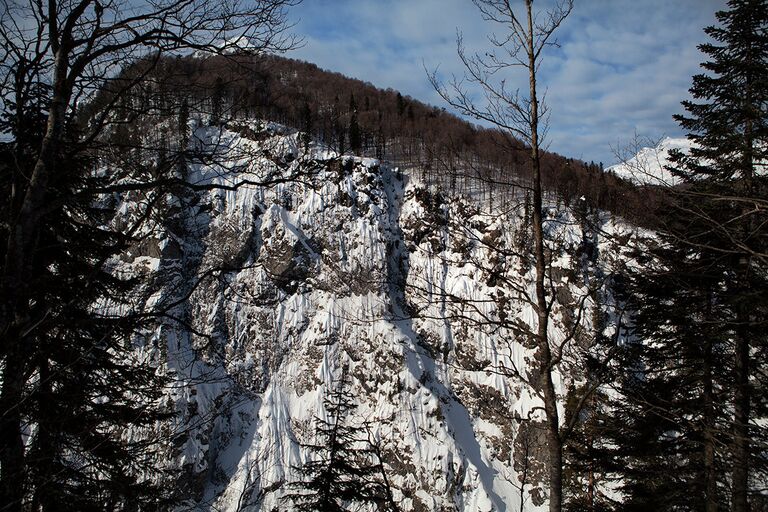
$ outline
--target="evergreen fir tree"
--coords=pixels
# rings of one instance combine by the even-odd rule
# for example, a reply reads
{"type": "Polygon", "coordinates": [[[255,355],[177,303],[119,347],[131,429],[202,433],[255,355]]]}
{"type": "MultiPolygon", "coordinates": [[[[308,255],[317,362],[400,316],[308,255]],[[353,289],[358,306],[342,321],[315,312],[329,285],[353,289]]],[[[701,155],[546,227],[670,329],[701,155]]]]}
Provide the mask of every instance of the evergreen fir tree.
{"type": "Polygon", "coordinates": [[[404,115],[406,108],[406,103],[402,95],[398,92],[396,97],[397,109],[398,115],[402,117],[404,115]]]}
{"type": "Polygon", "coordinates": [[[709,73],[694,75],[691,91],[694,100],[681,102],[688,113],[674,116],[695,144],[687,158],[678,152],[675,166],[670,169],[690,181],[706,178],[708,184],[722,182],[729,186],[737,186],[735,192],[748,191],[753,187],[757,165],[768,158],[768,147],[763,143],[768,137],[768,114],[766,104],[768,99],[768,2],[764,0],[731,0],[728,4],[731,10],[715,13],[720,25],[705,28],[705,33],[716,42],[699,45],[699,49],[711,58],[701,66],[709,73]]]}
{"type": "MultiPolygon", "coordinates": [[[[25,286],[3,296],[33,305],[28,314],[31,325],[24,334],[24,358],[14,360],[17,367],[31,382],[15,405],[1,404],[4,415],[10,412],[29,428],[22,463],[24,467],[21,503],[6,503],[10,509],[78,511],[112,510],[130,503],[136,508],[157,507],[168,494],[163,489],[156,442],[151,433],[157,421],[165,417],[159,407],[165,381],[150,364],[136,364],[132,342],[151,319],[137,308],[141,300],[136,294],[137,279],[117,276],[106,263],[118,251],[127,249],[134,241],[131,235],[110,224],[115,216],[114,205],[98,192],[108,178],[91,173],[96,164],[80,147],[75,112],[68,117],[63,145],[57,153],[55,173],[47,188],[53,206],[44,214],[45,224],[36,234],[36,245],[28,264],[37,271],[26,276],[25,286]]],[[[0,122],[0,129],[12,137],[0,146],[0,154],[17,153],[16,167],[22,174],[31,172],[44,131],[40,108],[48,99],[41,97],[15,105],[0,122]]],[[[16,354],[4,353],[7,365],[16,354]]],[[[12,437],[2,439],[4,451],[12,437]]],[[[34,94],[46,95],[43,89],[34,94]]]]}
{"type": "Polygon", "coordinates": [[[749,484],[766,480],[765,458],[754,447],[765,438],[765,431],[752,420],[766,413],[755,410],[765,404],[757,401],[752,387],[765,369],[767,268],[765,262],[768,188],[765,175],[756,171],[768,157],[768,3],[764,0],[730,0],[729,10],[716,13],[721,26],[704,29],[714,42],[699,47],[711,59],[702,65],[709,73],[694,76],[691,91],[694,100],[682,102],[688,114],[675,117],[696,144],[689,156],[675,152],[670,170],[684,181],[684,185],[668,191],[670,199],[660,225],[656,249],[650,250],[646,268],[634,277],[635,332],[641,341],[627,349],[626,373],[621,384],[626,399],[616,405],[614,431],[625,478],[623,484],[628,510],[717,510],[729,505],[734,512],[748,511],[750,496],[758,497],[749,484]]]}
{"type": "Polygon", "coordinates": [[[350,94],[350,98],[349,107],[350,117],[348,130],[349,144],[351,151],[356,154],[360,154],[362,147],[362,135],[357,116],[357,105],[353,94],[350,94]]]}
{"type": "Polygon", "coordinates": [[[336,386],[324,399],[324,407],[329,419],[316,418],[315,426],[317,443],[304,445],[314,456],[298,470],[303,480],[289,484],[292,490],[283,500],[293,505],[293,510],[312,512],[317,511],[339,512],[360,509],[356,507],[366,504],[375,505],[380,510],[398,511],[397,507],[393,500],[378,449],[369,442],[365,426],[351,424],[351,418],[356,407],[349,388],[345,369],[336,386]]]}
{"type": "Polygon", "coordinates": [[[336,139],[338,152],[341,156],[345,153],[346,149],[345,142],[346,144],[346,131],[343,125],[339,119],[334,120],[333,130],[335,139],[336,139]]]}
{"type": "Polygon", "coordinates": [[[720,284],[723,269],[709,254],[698,254],[676,246],[663,236],[662,245],[646,252],[646,265],[634,275],[630,285],[629,309],[636,311],[634,333],[641,342],[630,345],[626,350],[624,362],[625,371],[618,380],[624,398],[614,404],[613,445],[619,447],[618,461],[614,466],[623,475],[622,489],[627,498],[622,507],[627,510],[704,510],[723,502],[726,478],[720,446],[727,421],[721,408],[715,406],[724,400],[723,392],[728,385],[726,368],[728,364],[727,334],[717,320],[729,312],[713,300],[713,292],[720,284]]]}
{"type": "MultiPolygon", "coordinates": [[[[127,120],[141,142],[150,142],[146,128],[132,122],[169,104],[156,99],[164,85],[146,75],[170,53],[207,49],[215,53],[221,28],[237,24],[259,33],[257,50],[288,49],[293,38],[284,38],[286,1],[276,0],[265,6],[244,6],[204,1],[189,4],[136,2],[127,10],[110,2],[49,3],[44,16],[37,15],[40,5],[5,2],[0,26],[4,47],[1,70],[0,159],[0,209],[4,215],[0,228],[0,332],[4,333],[0,349],[0,508],[6,512],[39,511],[164,510],[172,507],[163,500],[173,487],[163,484],[159,450],[152,436],[156,422],[165,418],[157,406],[166,382],[141,352],[147,346],[144,336],[160,314],[137,283],[144,278],[123,265],[138,242],[139,235],[169,195],[165,185],[173,180],[174,168],[164,168],[161,179],[153,180],[152,154],[142,148],[130,148],[111,131],[127,120]],[[123,76],[122,65],[143,70],[133,76],[123,76]],[[137,210],[124,216],[117,208],[127,202],[137,210]],[[80,125],[77,108],[84,108],[80,125]]],[[[162,116],[165,129],[175,121],[162,116]]]]}
{"type": "Polygon", "coordinates": [[[350,118],[348,134],[349,132],[349,142],[350,148],[355,154],[360,154],[362,147],[362,137],[360,128],[358,123],[357,116],[356,112],[352,112],[350,118]]]}
{"type": "Polygon", "coordinates": [[[311,143],[313,127],[312,114],[309,104],[306,100],[303,104],[301,113],[302,127],[301,141],[304,151],[307,152],[311,143]]]}
{"type": "Polygon", "coordinates": [[[211,125],[218,125],[223,121],[222,117],[223,113],[223,103],[225,91],[225,88],[223,80],[221,76],[216,78],[211,99],[211,125]]]}
{"type": "MultiPolygon", "coordinates": [[[[608,491],[612,485],[611,472],[605,464],[601,464],[601,460],[605,455],[606,432],[610,416],[608,406],[609,398],[603,390],[599,390],[590,397],[588,404],[581,408],[580,418],[565,449],[566,468],[564,472],[565,490],[565,503],[564,510],[576,512],[606,512],[618,510],[614,499],[608,491]]],[[[566,414],[570,415],[575,405],[574,401],[583,394],[583,390],[569,390],[566,400],[566,414]]]]}
{"type": "Polygon", "coordinates": [[[675,117],[697,145],[687,157],[677,153],[673,170],[690,184],[690,190],[682,201],[683,205],[701,223],[700,228],[681,233],[676,237],[692,250],[710,252],[725,266],[722,282],[715,292],[715,303],[728,304],[728,310],[717,320],[730,334],[733,358],[731,373],[733,393],[730,401],[733,409],[730,445],[732,511],[749,510],[749,481],[752,462],[765,462],[762,456],[750,461],[754,437],[764,435],[750,426],[754,417],[751,377],[757,369],[750,353],[765,346],[766,305],[765,292],[768,287],[768,266],[759,254],[765,254],[768,243],[766,235],[768,185],[765,174],[757,172],[768,158],[768,2],[764,0],[731,0],[728,4],[729,10],[716,13],[720,25],[704,29],[714,42],[701,45],[700,49],[711,59],[701,65],[710,73],[694,76],[691,91],[694,100],[682,102],[688,114],[675,117]]]}
{"type": "Polygon", "coordinates": [[[180,148],[183,152],[185,150],[189,141],[189,130],[188,126],[189,118],[189,107],[187,98],[184,97],[180,106],[178,116],[178,132],[180,144],[180,148]]]}

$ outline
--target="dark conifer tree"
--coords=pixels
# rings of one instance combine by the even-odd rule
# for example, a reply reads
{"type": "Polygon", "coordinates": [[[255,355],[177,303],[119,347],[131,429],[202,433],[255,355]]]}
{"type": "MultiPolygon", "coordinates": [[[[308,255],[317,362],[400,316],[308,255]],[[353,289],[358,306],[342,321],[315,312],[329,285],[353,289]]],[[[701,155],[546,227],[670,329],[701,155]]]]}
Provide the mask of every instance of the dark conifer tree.
{"type": "Polygon", "coordinates": [[[355,99],[354,94],[350,94],[349,110],[350,115],[348,131],[349,141],[349,145],[352,152],[356,154],[360,154],[362,150],[362,146],[363,138],[357,116],[357,105],[355,99]]]}
{"type": "Polygon", "coordinates": [[[350,148],[355,154],[360,154],[362,147],[362,136],[359,124],[358,125],[357,114],[356,112],[352,112],[350,116],[349,129],[348,128],[349,138],[349,142],[350,148]]]}
{"type": "MultiPolygon", "coordinates": [[[[566,467],[564,473],[566,503],[563,510],[577,512],[606,512],[618,510],[615,499],[607,489],[613,486],[611,479],[611,469],[600,461],[605,455],[606,432],[610,416],[608,406],[609,398],[604,391],[598,390],[590,398],[587,404],[583,406],[580,413],[581,417],[565,449],[566,467]]],[[[570,414],[583,390],[569,390],[566,399],[566,415],[570,414]]]]}
{"type": "Polygon", "coordinates": [[[180,148],[183,151],[186,147],[189,141],[189,130],[188,126],[189,118],[189,107],[187,98],[184,97],[179,108],[178,119],[178,132],[180,148]]]}
{"type": "Polygon", "coordinates": [[[625,488],[631,508],[638,510],[719,510],[730,504],[731,511],[749,511],[750,494],[757,500],[758,493],[749,483],[765,481],[765,458],[756,447],[766,435],[754,420],[766,414],[752,389],[767,365],[764,356],[768,280],[766,225],[768,221],[766,176],[757,170],[768,157],[768,8],[766,0],[731,0],[729,10],[716,13],[720,26],[704,29],[713,41],[699,47],[711,59],[702,65],[708,73],[694,76],[691,91],[694,100],[682,102],[688,114],[675,116],[696,145],[688,156],[675,152],[670,169],[684,184],[668,191],[670,199],[662,216],[658,239],[645,268],[635,278],[636,334],[644,342],[632,345],[627,352],[629,371],[621,383],[626,399],[616,408],[616,445],[624,447],[625,488]]]}
{"type": "Polygon", "coordinates": [[[694,76],[691,91],[694,100],[682,102],[688,114],[675,116],[696,144],[689,157],[677,154],[674,171],[689,183],[691,188],[683,203],[702,225],[699,229],[680,233],[678,237],[690,250],[711,252],[725,267],[721,285],[716,291],[715,302],[727,304],[729,309],[718,320],[730,333],[733,354],[731,403],[733,408],[730,446],[732,510],[739,512],[749,510],[750,451],[753,438],[760,435],[751,424],[755,416],[750,382],[758,361],[751,361],[751,352],[765,346],[766,305],[765,292],[768,282],[768,266],[764,256],[768,247],[766,233],[768,186],[765,174],[757,172],[768,159],[768,3],[764,0],[731,0],[728,4],[729,10],[716,13],[720,26],[708,27],[705,31],[713,41],[699,47],[711,59],[701,65],[709,72],[694,76]]]}
{"type": "MultiPolygon", "coordinates": [[[[16,361],[26,375],[33,376],[34,386],[28,387],[18,403],[3,407],[4,415],[11,411],[31,428],[26,442],[24,503],[6,503],[12,509],[22,505],[30,510],[111,510],[129,502],[138,508],[159,506],[164,496],[157,452],[149,448],[157,442],[151,433],[156,422],[165,417],[159,407],[165,381],[151,365],[135,364],[132,345],[138,332],[150,318],[138,313],[137,279],[119,277],[106,262],[118,251],[127,249],[134,240],[131,234],[112,226],[115,214],[114,203],[97,192],[107,179],[87,172],[96,166],[87,153],[80,150],[75,111],[68,118],[62,146],[56,156],[56,172],[47,187],[54,207],[45,214],[45,226],[39,230],[29,264],[38,271],[26,277],[22,299],[33,305],[30,314],[35,328],[26,335],[25,358],[16,361]]],[[[45,87],[11,108],[6,110],[0,128],[12,138],[0,147],[0,154],[15,154],[14,166],[22,175],[31,173],[37,155],[35,150],[44,136],[43,106],[49,101],[45,87]]]]}
{"type": "Polygon", "coordinates": [[[307,101],[306,100],[302,106],[301,119],[302,126],[301,127],[302,132],[301,137],[301,141],[304,151],[307,152],[312,139],[313,125],[312,112],[307,101]]]}
{"type": "MultiPolygon", "coordinates": [[[[169,196],[167,183],[175,180],[170,158],[162,172],[152,161],[153,153],[117,136],[115,126],[131,127],[137,141],[147,144],[153,131],[133,122],[141,115],[158,112],[170,103],[157,100],[164,81],[149,81],[143,71],[154,70],[165,53],[199,50],[224,53],[218,43],[221,27],[238,25],[258,33],[253,50],[278,49],[292,46],[291,38],[283,35],[287,2],[276,0],[266,5],[236,5],[202,1],[191,4],[132,2],[129,12],[114,3],[89,0],[76,3],[45,2],[45,16],[36,15],[43,4],[4,2],[0,25],[4,61],[0,69],[0,208],[3,220],[0,225],[0,333],[0,507],[4,512],[168,509],[163,499],[172,486],[162,485],[162,467],[155,462],[160,453],[152,435],[156,421],[163,419],[158,404],[165,380],[145,354],[147,325],[155,326],[159,307],[147,305],[148,293],[135,285],[147,277],[124,265],[141,229],[152,230],[147,222],[169,196]],[[124,64],[141,71],[123,80],[124,64]],[[118,211],[125,204],[136,208],[124,216],[118,211]]],[[[172,126],[175,120],[164,116],[162,125],[172,126]]]]}
{"type": "Polygon", "coordinates": [[[625,354],[625,369],[619,380],[624,398],[616,405],[614,415],[614,446],[621,446],[617,467],[624,477],[622,487],[627,497],[624,506],[631,510],[705,510],[723,503],[726,468],[723,464],[723,453],[719,449],[727,423],[723,409],[715,406],[723,401],[728,382],[726,369],[728,364],[727,334],[717,320],[729,312],[714,301],[713,292],[720,286],[724,269],[711,254],[693,252],[677,246],[674,241],[662,235],[661,245],[647,250],[644,268],[634,275],[630,285],[629,307],[636,312],[634,334],[641,342],[630,345],[625,354]]]}
{"type": "Polygon", "coordinates": [[[333,126],[334,136],[337,144],[337,148],[340,155],[344,154],[346,150],[346,131],[340,119],[336,119],[333,126]]]}
{"type": "Polygon", "coordinates": [[[352,424],[352,415],[356,407],[348,386],[346,371],[342,371],[342,378],[336,383],[336,387],[325,396],[324,406],[328,419],[316,417],[315,426],[317,442],[305,445],[313,455],[313,459],[305,463],[299,470],[303,480],[289,484],[291,491],[283,500],[292,504],[295,510],[311,512],[319,511],[340,512],[359,509],[361,505],[369,504],[377,506],[379,510],[397,511],[384,470],[379,448],[370,442],[364,425],[352,424]]]}
{"type": "Polygon", "coordinates": [[[222,77],[218,76],[216,79],[213,90],[211,100],[211,125],[216,125],[222,122],[223,109],[223,105],[225,90],[224,82],[222,77]]]}
{"type": "Polygon", "coordinates": [[[397,111],[398,115],[402,117],[404,115],[406,107],[406,103],[402,95],[398,92],[396,97],[397,111]]]}

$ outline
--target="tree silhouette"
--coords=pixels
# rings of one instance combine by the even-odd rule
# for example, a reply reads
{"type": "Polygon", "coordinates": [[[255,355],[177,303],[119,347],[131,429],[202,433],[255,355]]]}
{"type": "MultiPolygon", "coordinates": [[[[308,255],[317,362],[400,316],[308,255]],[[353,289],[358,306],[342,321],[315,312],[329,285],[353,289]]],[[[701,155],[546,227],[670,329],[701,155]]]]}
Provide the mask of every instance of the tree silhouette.
{"type": "Polygon", "coordinates": [[[767,306],[764,292],[768,287],[768,243],[764,231],[768,217],[768,184],[761,170],[768,156],[768,4],[763,0],[731,0],[727,10],[716,13],[719,25],[704,29],[713,41],[699,46],[710,59],[701,66],[708,72],[693,76],[692,99],[682,102],[687,113],[674,116],[695,143],[688,156],[674,151],[669,170],[684,183],[667,191],[668,197],[658,225],[658,236],[644,249],[645,269],[636,272],[634,290],[637,334],[644,342],[630,345],[626,365],[638,370],[625,376],[622,386],[626,398],[616,407],[618,444],[633,449],[624,459],[628,496],[638,509],[682,509],[715,511],[729,505],[732,511],[744,512],[762,498],[749,484],[767,479],[764,452],[766,429],[754,419],[765,415],[765,402],[757,389],[764,387],[767,306]]]}
{"type": "Polygon", "coordinates": [[[315,417],[315,443],[303,445],[312,454],[311,459],[299,468],[300,481],[290,483],[291,492],[283,498],[286,502],[291,502],[295,510],[306,511],[348,511],[365,504],[376,505],[379,510],[399,511],[393,499],[389,482],[385,474],[379,446],[371,442],[365,426],[350,423],[356,406],[348,388],[347,373],[344,369],[340,378],[333,389],[324,398],[324,408],[328,419],[315,417]]]}
{"type": "Polygon", "coordinates": [[[118,2],[48,0],[37,3],[4,2],[0,8],[0,95],[3,99],[0,175],[2,222],[0,229],[0,330],[3,334],[0,369],[0,502],[4,511],[39,510],[93,510],[159,507],[166,494],[160,484],[163,473],[148,445],[154,444],[153,423],[164,415],[158,399],[163,390],[163,372],[150,361],[136,358],[134,343],[140,343],[146,327],[161,312],[149,311],[136,285],[139,278],[120,266],[128,248],[137,245],[143,229],[162,207],[172,184],[183,185],[176,164],[180,154],[170,155],[163,144],[141,149],[136,143],[150,144],[150,134],[127,128],[137,117],[168,108],[156,95],[158,87],[148,79],[171,51],[227,54],[245,41],[252,51],[289,48],[295,41],[285,33],[286,8],[297,1],[283,0],[232,5],[209,1],[179,2],[169,0],[132,2],[130,10],[118,2]],[[136,215],[120,218],[116,207],[131,195],[136,215]],[[234,34],[240,36],[237,46],[225,37],[234,34]],[[131,136],[119,139],[120,130],[131,136]]]}

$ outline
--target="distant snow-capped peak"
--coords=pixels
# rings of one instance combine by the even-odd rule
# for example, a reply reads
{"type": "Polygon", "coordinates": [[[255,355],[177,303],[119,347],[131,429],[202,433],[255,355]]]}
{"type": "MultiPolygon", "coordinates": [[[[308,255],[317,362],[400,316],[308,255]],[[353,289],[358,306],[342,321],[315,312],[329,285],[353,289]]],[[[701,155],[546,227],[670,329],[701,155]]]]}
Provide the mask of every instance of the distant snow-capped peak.
{"type": "Polygon", "coordinates": [[[685,154],[689,153],[694,143],[690,139],[665,137],[656,147],[643,147],[632,157],[621,163],[612,166],[606,169],[620,177],[641,185],[653,185],[672,186],[679,183],[679,178],[675,177],[666,167],[671,164],[670,153],[673,149],[679,150],[685,154]]]}

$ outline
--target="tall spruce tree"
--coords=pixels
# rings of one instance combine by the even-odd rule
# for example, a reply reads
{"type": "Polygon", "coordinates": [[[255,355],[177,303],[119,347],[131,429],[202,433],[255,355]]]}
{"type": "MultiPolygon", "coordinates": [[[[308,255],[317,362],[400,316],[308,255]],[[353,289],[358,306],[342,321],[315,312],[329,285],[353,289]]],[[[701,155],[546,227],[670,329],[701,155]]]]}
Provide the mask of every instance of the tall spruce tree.
{"type": "MultiPolygon", "coordinates": [[[[25,278],[23,301],[33,305],[29,313],[35,327],[25,334],[24,357],[16,361],[30,381],[17,403],[2,406],[4,415],[12,414],[30,428],[26,436],[22,496],[4,506],[9,509],[50,510],[109,510],[130,502],[137,508],[157,507],[165,496],[160,475],[157,450],[149,449],[155,439],[149,434],[157,421],[165,417],[159,407],[165,381],[152,366],[136,363],[132,342],[148,318],[137,311],[136,278],[114,274],[108,262],[117,250],[126,250],[135,240],[129,230],[114,229],[115,207],[99,190],[107,179],[86,171],[96,164],[81,147],[75,112],[71,113],[66,124],[62,145],[56,156],[56,172],[47,185],[53,207],[45,215],[46,223],[36,234],[36,248],[28,264],[37,270],[25,278]]],[[[41,106],[49,102],[49,88],[35,88],[25,100],[15,103],[0,116],[0,129],[12,138],[0,146],[0,154],[13,156],[14,169],[21,176],[30,175],[37,156],[34,150],[44,137],[41,106]]],[[[3,180],[4,187],[19,187],[18,182],[3,180]]],[[[18,354],[5,352],[6,361],[18,354]]]]}
{"type": "Polygon", "coordinates": [[[349,112],[350,116],[348,129],[349,145],[352,152],[356,154],[360,154],[362,147],[362,134],[357,117],[357,105],[353,94],[350,95],[349,112]]]}
{"type": "Polygon", "coordinates": [[[211,116],[210,121],[211,125],[219,125],[223,120],[223,111],[224,105],[223,105],[225,93],[225,85],[222,77],[218,76],[215,82],[211,99],[211,116]]]}
{"type": "Polygon", "coordinates": [[[352,152],[356,154],[360,154],[362,150],[362,136],[359,124],[357,119],[357,115],[356,111],[353,111],[350,116],[349,127],[348,131],[349,135],[349,145],[352,152]]]}
{"type": "Polygon", "coordinates": [[[695,145],[689,155],[674,152],[671,170],[684,184],[671,190],[662,216],[656,247],[646,254],[651,256],[646,269],[635,277],[636,334],[643,342],[632,345],[627,352],[627,372],[621,386],[627,399],[616,407],[616,445],[623,447],[624,488],[630,510],[719,510],[729,506],[735,512],[749,511],[750,495],[759,500],[749,483],[765,481],[765,458],[756,447],[766,435],[755,419],[766,414],[753,388],[765,371],[767,262],[766,224],[768,217],[765,173],[760,171],[768,158],[768,3],[764,0],[731,0],[729,10],[716,13],[720,25],[704,29],[713,41],[699,47],[711,59],[701,65],[707,72],[693,77],[692,100],[682,102],[688,114],[675,116],[695,145]]]}
{"type": "Polygon", "coordinates": [[[713,510],[723,501],[725,474],[720,446],[727,420],[716,404],[723,400],[724,389],[728,386],[726,369],[728,361],[727,336],[717,319],[728,312],[714,300],[713,291],[721,283],[723,268],[710,255],[698,253],[677,246],[669,238],[662,235],[661,243],[645,249],[645,264],[633,277],[630,283],[629,307],[636,312],[634,334],[642,341],[629,346],[624,355],[625,370],[619,380],[624,397],[614,407],[612,422],[613,442],[608,445],[620,447],[612,468],[623,474],[622,489],[626,497],[622,510],[713,510]]]}
{"type": "Polygon", "coordinates": [[[306,100],[301,107],[301,129],[300,142],[305,153],[309,151],[313,133],[313,124],[312,113],[309,104],[306,100]]]}
{"type": "Polygon", "coordinates": [[[732,429],[730,443],[732,511],[739,512],[749,510],[750,451],[752,438],[758,433],[751,424],[754,418],[751,394],[751,377],[757,369],[752,367],[751,352],[765,346],[767,249],[768,245],[766,225],[768,214],[765,173],[760,171],[768,160],[768,2],[764,0],[730,0],[728,11],[720,11],[716,15],[720,25],[704,29],[714,42],[701,45],[700,49],[711,58],[702,65],[709,73],[694,76],[691,91],[694,101],[682,102],[688,114],[675,116],[696,145],[689,156],[675,155],[675,171],[692,186],[683,204],[702,224],[701,228],[678,237],[683,244],[693,250],[712,253],[726,268],[721,285],[715,292],[717,302],[728,305],[728,312],[718,319],[720,324],[728,329],[732,350],[732,429]]]}

